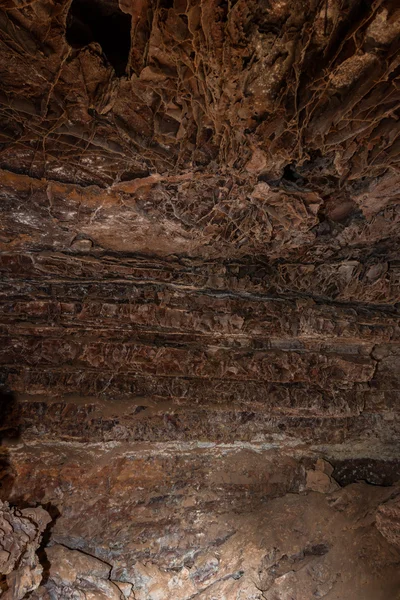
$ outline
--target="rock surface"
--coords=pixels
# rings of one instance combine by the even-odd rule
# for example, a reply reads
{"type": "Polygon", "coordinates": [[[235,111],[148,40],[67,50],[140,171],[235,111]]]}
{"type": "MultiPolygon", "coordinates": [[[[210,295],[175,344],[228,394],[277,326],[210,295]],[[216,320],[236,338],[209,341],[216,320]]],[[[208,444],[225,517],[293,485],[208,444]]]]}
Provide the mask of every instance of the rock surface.
{"type": "Polygon", "coordinates": [[[379,506],[376,517],[377,528],[388,541],[400,548],[400,497],[395,497],[397,498],[391,499],[379,506]]]}
{"type": "Polygon", "coordinates": [[[33,551],[30,572],[37,597],[89,599],[135,596],[135,600],[241,600],[262,599],[396,600],[398,593],[398,504],[395,485],[400,479],[400,264],[399,260],[400,186],[400,14],[396,0],[229,0],[2,0],[0,8],[0,437],[0,497],[18,507],[50,506],[56,516],[47,543],[48,561],[43,579],[33,551]],[[89,574],[89,563],[99,567],[99,575],[89,574]]]}
{"type": "Polygon", "coordinates": [[[127,597],[120,588],[110,580],[111,566],[93,557],[76,550],[71,550],[59,544],[46,549],[47,558],[50,564],[49,576],[45,585],[36,592],[36,598],[43,598],[70,598],[74,600],[120,600],[124,597],[135,598],[130,592],[127,597]]]}
{"type": "Polygon", "coordinates": [[[47,526],[52,520],[47,511],[40,507],[34,508],[27,508],[19,510],[11,507],[6,503],[0,501],[0,576],[4,576],[0,580],[0,595],[3,600],[21,600],[38,587],[42,581],[43,571],[37,552],[44,532],[47,526]]]}
{"type": "MultiPolygon", "coordinates": [[[[158,560],[150,556],[125,567],[108,564],[78,549],[70,549],[58,543],[45,550],[50,564],[48,579],[31,597],[35,600],[55,600],[67,598],[75,600],[121,600],[125,598],[139,600],[188,600],[195,597],[204,600],[308,600],[315,598],[335,600],[347,598],[350,591],[353,600],[398,600],[400,596],[399,550],[389,544],[374,526],[375,512],[381,502],[389,503],[391,495],[399,493],[399,488],[381,488],[360,483],[326,494],[315,492],[288,495],[262,503],[255,510],[245,513],[231,509],[218,516],[212,510],[207,513],[198,511],[197,519],[204,529],[217,523],[228,532],[219,542],[200,549],[193,538],[190,554],[182,564],[174,564],[168,556],[168,548],[159,549],[158,560]],[[159,566],[164,552],[165,565],[159,566]]],[[[187,526],[182,522],[176,526],[183,533],[187,526]]]]}
{"type": "Polygon", "coordinates": [[[2,205],[0,315],[0,363],[4,385],[17,399],[6,415],[8,424],[28,439],[92,442],[252,442],[322,445],[331,461],[337,459],[337,446],[355,448],[343,458],[398,461],[400,442],[399,393],[399,163],[398,74],[399,12],[392,0],[365,5],[356,0],[317,2],[239,0],[230,5],[218,0],[111,2],[94,0],[89,23],[85,0],[61,1],[37,0],[32,6],[8,0],[0,13],[0,30],[5,38],[0,59],[1,99],[0,193],[2,205]],[[101,33],[105,17],[115,50],[101,33]],[[119,22],[119,36],[113,37],[113,23],[119,22]]]}

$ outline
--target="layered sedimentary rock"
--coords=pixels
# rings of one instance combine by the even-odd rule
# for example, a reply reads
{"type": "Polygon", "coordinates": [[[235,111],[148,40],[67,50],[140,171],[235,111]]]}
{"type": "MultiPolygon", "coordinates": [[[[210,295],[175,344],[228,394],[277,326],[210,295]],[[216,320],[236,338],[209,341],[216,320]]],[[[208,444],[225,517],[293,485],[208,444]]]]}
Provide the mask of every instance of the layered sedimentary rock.
{"type": "Polygon", "coordinates": [[[44,506],[54,518],[40,559],[45,570],[34,594],[44,598],[99,598],[243,600],[253,598],[308,600],[312,597],[395,600],[398,593],[398,494],[396,484],[400,479],[400,403],[399,123],[400,15],[396,1],[204,0],[34,0],[3,0],[0,9],[0,272],[0,365],[2,390],[0,467],[1,497],[20,508],[44,506]]]}
{"type": "Polygon", "coordinates": [[[0,358],[6,386],[19,396],[11,418],[27,434],[91,441],[269,441],[278,434],[309,443],[366,444],[366,453],[393,452],[399,436],[398,403],[399,329],[398,204],[398,74],[399,14],[392,2],[377,2],[368,7],[358,2],[257,2],[93,3],[91,18],[84,0],[56,4],[40,1],[28,6],[6,2],[0,19],[3,132],[1,158],[2,233],[0,262],[4,276],[0,310],[2,345],[0,358]]]}

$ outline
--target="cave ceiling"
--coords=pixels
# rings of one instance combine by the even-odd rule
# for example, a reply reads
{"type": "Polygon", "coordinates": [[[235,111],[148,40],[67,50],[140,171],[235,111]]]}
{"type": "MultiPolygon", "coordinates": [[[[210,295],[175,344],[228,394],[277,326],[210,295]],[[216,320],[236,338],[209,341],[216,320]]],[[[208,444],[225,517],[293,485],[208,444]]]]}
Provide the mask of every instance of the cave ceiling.
{"type": "MultiPolygon", "coordinates": [[[[336,480],[343,485],[359,479],[386,486],[400,478],[400,254],[400,10],[395,0],[72,0],[0,0],[0,336],[0,368],[4,393],[2,433],[10,447],[2,471],[3,499],[58,507],[54,541],[126,567],[127,557],[156,556],[156,537],[165,525],[163,513],[142,517],[150,526],[144,541],[139,521],[132,525],[138,543],[133,548],[119,529],[133,507],[162,499],[182,488],[189,502],[198,477],[208,503],[216,488],[225,490],[223,504],[249,508],[264,498],[298,490],[309,461],[321,455],[332,463],[336,480]],[[124,506],[121,520],[108,530],[110,511],[105,509],[106,497],[124,506]],[[90,504],[90,491],[98,486],[109,491],[90,504]],[[264,485],[272,463],[280,476],[264,485]],[[69,489],[75,489],[77,499],[68,503],[69,489]],[[139,474],[131,475],[132,460],[139,474]]],[[[160,564],[175,568],[185,553],[176,536],[170,555],[158,554],[160,564]]],[[[229,534],[215,528],[207,533],[210,545],[229,534]]],[[[142,598],[165,598],[149,592],[142,598]]]]}

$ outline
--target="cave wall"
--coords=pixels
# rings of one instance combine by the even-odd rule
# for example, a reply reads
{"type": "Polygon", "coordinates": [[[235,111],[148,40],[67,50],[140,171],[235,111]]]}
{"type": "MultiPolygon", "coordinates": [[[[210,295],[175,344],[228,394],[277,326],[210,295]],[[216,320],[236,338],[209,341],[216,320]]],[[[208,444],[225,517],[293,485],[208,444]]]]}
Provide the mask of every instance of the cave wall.
{"type": "Polygon", "coordinates": [[[400,478],[400,403],[399,122],[400,14],[395,1],[205,0],[73,0],[2,0],[0,7],[0,338],[1,403],[0,495],[15,511],[43,507],[52,518],[38,549],[42,573],[36,598],[86,600],[107,598],[237,600],[308,600],[312,596],[335,600],[396,600],[398,593],[398,485],[400,478]]]}

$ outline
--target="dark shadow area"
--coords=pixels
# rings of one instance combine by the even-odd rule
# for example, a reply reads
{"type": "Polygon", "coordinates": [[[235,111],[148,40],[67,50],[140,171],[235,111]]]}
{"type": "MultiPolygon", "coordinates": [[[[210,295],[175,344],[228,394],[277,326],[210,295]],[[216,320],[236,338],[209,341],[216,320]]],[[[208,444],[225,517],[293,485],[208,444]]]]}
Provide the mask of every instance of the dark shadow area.
{"type": "Polygon", "coordinates": [[[291,188],[292,186],[299,187],[304,186],[308,184],[308,180],[297,170],[296,163],[293,162],[286,165],[283,170],[282,176],[278,179],[271,179],[268,174],[262,174],[258,176],[258,181],[262,181],[267,183],[271,187],[283,187],[287,186],[291,188]]]}
{"type": "Polygon", "coordinates": [[[283,180],[299,184],[303,184],[305,180],[304,179],[301,175],[297,172],[295,163],[290,163],[285,166],[284,169],[282,178],[283,180]]]}
{"type": "MultiPolygon", "coordinates": [[[[21,429],[21,409],[15,394],[9,390],[4,385],[0,387],[0,500],[8,501],[12,498],[11,504],[21,509],[31,507],[32,503],[23,500],[12,496],[12,490],[15,479],[15,474],[10,457],[10,453],[9,448],[19,441],[21,429]]],[[[41,542],[37,552],[38,557],[43,569],[43,575],[41,585],[45,584],[48,580],[50,569],[50,564],[47,558],[45,550],[50,541],[52,531],[60,513],[57,507],[50,503],[45,503],[40,505],[50,514],[51,520],[42,535],[41,542]]],[[[0,574],[0,596],[8,589],[7,579],[5,575],[0,574]]],[[[34,502],[33,506],[38,505],[34,502]]]]}
{"type": "Polygon", "coordinates": [[[380,486],[391,486],[400,480],[400,460],[384,460],[368,458],[361,458],[357,459],[350,459],[339,461],[330,461],[334,467],[333,478],[343,487],[358,481],[364,481],[369,484],[380,486]]]}
{"type": "Polygon", "coordinates": [[[37,551],[38,558],[43,570],[41,585],[45,585],[49,579],[50,571],[50,563],[47,557],[45,550],[49,544],[51,537],[51,535],[57,520],[61,514],[57,507],[50,503],[46,503],[41,505],[50,515],[52,519],[46,528],[42,536],[41,542],[39,547],[37,551]]]}
{"type": "MultiPolygon", "coordinates": [[[[13,393],[2,386],[0,388],[0,500],[8,500],[13,484],[15,478],[15,474],[12,467],[7,446],[9,440],[15,440],[19,438],[19,419],[15,418],[18,413],[17,402],[13,393]]],[[[8,587],[5,575],[0,574],[0,595],[6,591],[8,587]]]]}
{"type": "Polygon", "coordinates": [[[121,12],[117,0],[73,0],[67,19],[66,40],[72,48],[82,48],[93,42],[99,43],[107,59],[113,67],[118,77],[125,74],[129,57],[131,41],[131,15],[121,12]]]}
{"type": "Polygon", "coordinates": [[[16,442],[20,436],[20,413],[18,403],[14,394],[9,390],[0,386],[0,499],[4,500],[8,499],[14,482],[15,476],[11,463],[7,446],[16,442]]]}

